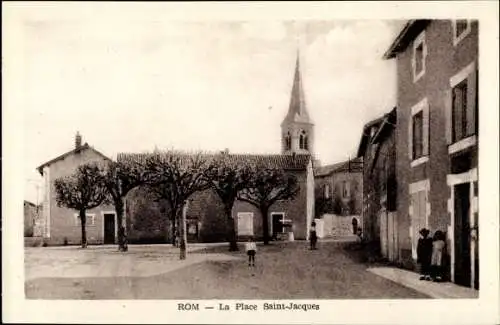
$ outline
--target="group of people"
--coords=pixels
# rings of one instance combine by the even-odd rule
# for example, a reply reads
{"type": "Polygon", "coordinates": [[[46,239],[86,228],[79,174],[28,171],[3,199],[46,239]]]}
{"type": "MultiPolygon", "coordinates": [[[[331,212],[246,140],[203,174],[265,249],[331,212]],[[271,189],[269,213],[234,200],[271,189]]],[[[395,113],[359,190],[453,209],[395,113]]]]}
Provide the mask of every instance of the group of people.
{"type": "Polygon", "coordinates": [[[435,231],[433,237],[430,237],[430,231],[423,227],[419,232],[421,237],[419,238],[417,246],[417,262],[420,266],[420,273],[421,275],[420,280],[425,280],[439,282],[443,280],[443,253],[445,246],[445,234],[439,230],[435,231]]]}

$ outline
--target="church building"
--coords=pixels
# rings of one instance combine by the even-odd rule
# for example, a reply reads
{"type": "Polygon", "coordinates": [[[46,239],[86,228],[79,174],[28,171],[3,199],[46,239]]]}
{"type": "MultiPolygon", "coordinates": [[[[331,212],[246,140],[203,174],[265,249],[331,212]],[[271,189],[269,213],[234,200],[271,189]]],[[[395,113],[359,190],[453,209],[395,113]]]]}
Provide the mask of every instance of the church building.
{"type": "MultiPolygon", "coordinates": [[[[258,162],[272,168],[279,168],[297,177],[300,189],[298,194],[293,200],[276,202],[269,210],[268,225],[270,237],[275,239],[284,238],[307,239],[310,225],[314,217],[314,182],[313,161],[314,127],[307,110],[300,69],[300,61],[297,57],[288,111],[281,125],[281,133],[282,151],[278,154],[237,154],[222,152],[234,163],[258,162]]],[[[129,238],[131,243],[149,243],[169,241],[168,206],[163,206],[152,199],[150,194],[142,188],[138,188],[130,193],[126,202],[126,210],[129,238]]],[[[189,242],[214,242],[225,241],[227,237],[227,223],[222,204],[216,193],[211,190],[195,193],[190,199],[190,203],[187,212],[187,229],[189,242]]],[[[232,215],[239,240],[243,240],[249,236],[253,236],[260,240],[263,236],[262,217],[258,209],[246,202],[236,201],[233,207],[232,215]]],[[[152,154],[122,153],[117,156],[117,160],[143,159],[152,154]]]]}
{"type": "MultiPolygon", "coordinates": [[[[234,163],[258,162],[272,168],[278,168],[297,177],[300,190],[293,200],[276,202],[269,210],[269,235],[273,238],[286,238],[307,239],[310,225],[314,217],[314,182],[313,163],[314,127],[307,110],[300,70],[300,63],[297,57],[289,107],[281,126],[281,153],[271,154],[236,154],[224,152],[234,163]]],[[[85,143],[81,146],[82,136],[77,134],[73,149],[41,165],[37,169],[44,178],[45,194],[43,200],[43,215],[40,227],[44,243],[49,245],[80,244],[80,224],[75,211],[57,206],[54,185],[55,179],[73,174],[79,165],[90,162],[105,162],[111,159],[85,143]]],[[[169,208],[154,200],[145,188],[136,188],[126,197],[126,225],[131,243],[158,243],[170,241],[169,208]]],[[[218,242],[227,240],[227,222],[220,199],[211,189],[192,195],[187,213],[188,242],[218,242]]],[[[87,231],[89,244],[114,244],[117,239],[117,227],[116,214],[113,206],[104,205],[88,211],[87,231]]],[[[233,208],[232,215],[239,240],[243,240],[250,235],[259,239],[263,237],[262,217],[259,210],[245,202],[236,201],[233,208]]],[[[119,153],[116,160],[143,159],[153,153],[119,153]]]]}

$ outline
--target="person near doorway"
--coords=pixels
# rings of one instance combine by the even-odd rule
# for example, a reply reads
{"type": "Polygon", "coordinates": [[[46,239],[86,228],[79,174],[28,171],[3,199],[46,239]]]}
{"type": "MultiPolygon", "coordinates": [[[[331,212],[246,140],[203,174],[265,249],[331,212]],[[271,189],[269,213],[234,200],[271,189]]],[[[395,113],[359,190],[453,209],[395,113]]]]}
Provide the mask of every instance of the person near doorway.
{"type": "Polygon", "coordinates": [[[357,218],[353,217],[352,220],[352,231],[354,235],[356,235],[358,228],[358,222],[357,218]]]}
{"type": "Polygon", "coordinates": [[[445,246],[445,236],[443,232],[438,229],[433,236],[432,251],[431,261],[432,277],[433,281],[438,282],[442,281],[443,277],[443,266],[442,268],[443,253],[445,246]]]}
{"type": "Polygon", "coordinates": [[[417,262],[420,266],[420,273],[421,275],[420,280],[431,280],[431,262],[433,247],[433,239],[429,237],[430,230],[423,228],[419,232],[421,237],[419,238],[417,246],[417,262]]]}
{"type": "Polygon", "coordinates": [[[247,242],[245,245],[245,249],[247,253],[248,257],[248,266],[251,267],[255,267],[255,257],[257,250],[256,243],[254,242],[252,237],[249,237],[247,242]]]}
{"type": "Polygon", "coordinates": [[[316,223],[314,221],[311,223],[310,234],[310,248],[311,250],[315,250],[316,249],[317,237],[316,227],[316,223]]]}

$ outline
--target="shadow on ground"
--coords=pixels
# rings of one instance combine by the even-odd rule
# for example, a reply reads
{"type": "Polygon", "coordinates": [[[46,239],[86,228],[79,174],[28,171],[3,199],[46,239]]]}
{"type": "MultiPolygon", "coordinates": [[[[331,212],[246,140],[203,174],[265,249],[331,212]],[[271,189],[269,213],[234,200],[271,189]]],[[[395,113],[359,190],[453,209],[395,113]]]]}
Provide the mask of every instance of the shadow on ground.
{"type": "MultiPolygon", "coordinates": [[[[300,242],[290,243],[275,242],[268,246],[259,245],[255,268],[248,268],[242,245],[239,252],[228,252],[228,246],[220,246],[205,248],[196,252],[206,254],[223,254],[240,257],[238,260],[216,261],[209,260],[157,275],[141,277],[125,277],[39,278],[25,282],[25,290],[27,298],[40,299],[327,299],[428,298],[422,294],[366,271],[366,266],[350,257],[349,252],[343,249],[341,245],[334,243],[322,243],[317,251],[308,250],[307,243],[300,242]]],[[[153,259],[158,257],[154,253],[146,251],[137,255],[148,254],[153,259]]]]}

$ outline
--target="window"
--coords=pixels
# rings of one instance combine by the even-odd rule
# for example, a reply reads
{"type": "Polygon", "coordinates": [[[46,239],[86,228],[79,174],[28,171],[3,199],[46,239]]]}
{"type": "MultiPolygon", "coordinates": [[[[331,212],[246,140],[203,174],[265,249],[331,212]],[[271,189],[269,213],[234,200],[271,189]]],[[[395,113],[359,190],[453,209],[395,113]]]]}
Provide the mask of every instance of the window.
{"type": "Polygon", "coordinates": [[[252,235],[254,234],[253,225],[253,213],[251,212],[239,212],[237,216],[238,228],[238,235],[252,235]]]}
{"type": "Polygon", "coordinates": [[[302,149],[308,150],[308,139],[307,135],[305,131],[301,131],[300,135],[299,136],[299,148],[302,149]]]}
{"type": "Polygon", "coordinates": [[[459,151],[475,143],[474,135],[478,133],[478,98],[477,71],[474,61],[450,79],[450,84],[451,90],[448,95],[446,112],[447,116],[447,124],[446,133],[448,145],[450,143],[449,152],[451,153],[459,151]]]}
{"type": "Polygon", "coordinates": [[[285,137],[285,150],[291,150],[291,136],[289,131],[285,137]]]}
{"type": "Polygon", "coordinates": [[[455,46],[469,34],[471,30],[471,25],[469,20],[464,19],[460,19],[458,20],[454,20],[452,21],[453,33],[453,43],[455,46]]]}
{"type": "Polygon", "coordinates": [[[408,124],[408,129],[409,133],[408,140],[409,156],[412,168],[427,161],[429,153],[429,108],[427,98],[425,98],[411,108],[411,118],[408,124]]]}
{"type": "Polygon", "coordinates": [[[348,198],[350,195],[350,183],[346,181],[344,181],[342,185],[342,197],[344,198],[348,198]]]}
{"type": "Polygon", "coordinates": [[[453,143],[460,140],[467,136],[467,123],[468,125],[467,116],[467,80],[464,80],[454,87],[452,91],[452,108],[452,123],[453,143]]]}
{"type": "Polygon", "coordinates": [[[413,81],[415,82],[423,76],[425,72],[426,64],[427,48],[425,40],[425,34],[423,31],[415,40],[413,46],[412,68],[413,72],[413,81]]]}
{"type": "MultiPolygon", "coordinates": [[[[95,214],[87,214],[86,217],[86,226],[94,226],[95,224],[95,214]]],[[[81,225],[80,221],[80,217],[79,214],[75,214],[75,223],[78,227],[79,226],[81,225]]]]}
{"type": "Polygon", "coordinates": [[[412,140],[413,154],[413,159],[417,159],[421,157],[422,157],[423,153],[423,113],[421,110],[420,112],[413,116],[412,119],[413,136],[412,140]]]}
{"type": "Polygon", "coordinates": [[[330,197],[330,186],[329,184],[325,184],[324,187],[324,197],[327,199],[331,198],[330,197]]]}

